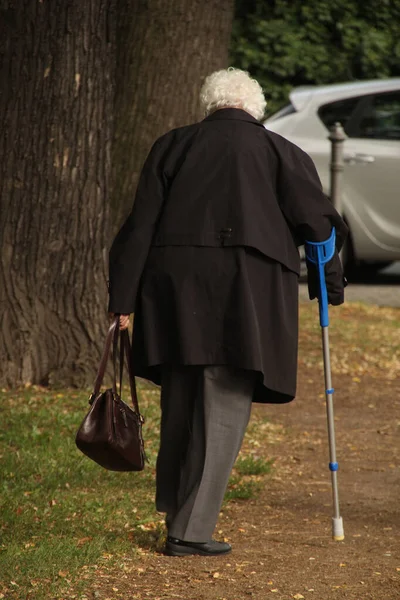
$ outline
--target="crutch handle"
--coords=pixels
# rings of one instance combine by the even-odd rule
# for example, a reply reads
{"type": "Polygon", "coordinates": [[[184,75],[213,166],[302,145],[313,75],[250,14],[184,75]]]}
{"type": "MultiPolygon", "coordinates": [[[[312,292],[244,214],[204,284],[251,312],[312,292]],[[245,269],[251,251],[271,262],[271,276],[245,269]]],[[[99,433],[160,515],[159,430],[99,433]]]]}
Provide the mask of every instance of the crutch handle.
{"type": "Polygon", "coordinates": [[[319,292],[318,296],[319,306],[320,323],[321,327],[326,327],[329,325],[328,304],[328,299],[325,276],[324,265],[333,258],[335,251],[336,230],[333,226],[330,237],[326,241],[320,242],[315,242],[305,241],[305,251],[307,260],[317,266],[319,283],[319,292]]]}

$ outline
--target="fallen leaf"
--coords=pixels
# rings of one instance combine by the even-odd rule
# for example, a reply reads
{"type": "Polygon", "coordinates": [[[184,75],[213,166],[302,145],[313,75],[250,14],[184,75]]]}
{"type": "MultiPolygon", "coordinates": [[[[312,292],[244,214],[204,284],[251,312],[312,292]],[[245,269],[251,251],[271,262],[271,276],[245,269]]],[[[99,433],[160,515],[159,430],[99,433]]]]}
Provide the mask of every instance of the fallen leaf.
{"type": "Polygon", "coordinates": [[[216,572],[212,574],[213,578],[219,578],[220,576],[219,572],[216,572]]]}
{"type": "Polygon", "coordinates": [[[68,575],[68,572],[62,571],[60,570],[58,573],[59,576],[64,578],[65,577],[68,575]]]}
{"type": "Polygon", "coordinates": [[[79,546],[83,545],[87,542],[88,542],[92,540],[92,537],[82,537],[84,538],[80,538],[77,542],[78,547],[79,546]]]}
{"type": "Polygon", "coordinates": [[[300,600],[304,599],[304,596],[301,594],[296,594],[292,597],[296,600],[300,600]]]}

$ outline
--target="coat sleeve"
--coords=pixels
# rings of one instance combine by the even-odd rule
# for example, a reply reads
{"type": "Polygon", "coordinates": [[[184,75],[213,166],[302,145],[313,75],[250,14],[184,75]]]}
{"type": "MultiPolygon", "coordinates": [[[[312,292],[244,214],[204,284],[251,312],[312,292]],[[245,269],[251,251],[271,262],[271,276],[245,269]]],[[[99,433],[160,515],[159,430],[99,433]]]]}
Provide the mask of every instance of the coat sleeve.
{"type": "Polygon", "coordinates": [[[165,153],[165,145],[161,139],[155,142],[144,164],[139,181],[132,211],[113,241],[109,255],[109,312],[127,314],[134,312],[137,292],[156,226],[160,217],[166,194],[167,186],[167,178],[163,171],[163,157],[165,153]]]}
{"type": "MultiPolygon", "coordinates": [[[[338,253],[342,247],[347,236],[348,228],[339,214],[323,191],[321,183],[313,161],[306,153],[294,146],[288,146],[280,157],[278,176],[278,195],[281,208],[292,230],[298,245],[302,245],[306,241],[324,241],[330,237],[332,227],[336,227],[336,249],[335,254],[331,261],[325,265],[325,273],[329,303],[337,305],[344,302],[344,288],[346,284],[340,259],[338,253]]],[[[317,297],[319,284],[315,267],[307,262],[309,295],[310,299],[317,297]]]]}

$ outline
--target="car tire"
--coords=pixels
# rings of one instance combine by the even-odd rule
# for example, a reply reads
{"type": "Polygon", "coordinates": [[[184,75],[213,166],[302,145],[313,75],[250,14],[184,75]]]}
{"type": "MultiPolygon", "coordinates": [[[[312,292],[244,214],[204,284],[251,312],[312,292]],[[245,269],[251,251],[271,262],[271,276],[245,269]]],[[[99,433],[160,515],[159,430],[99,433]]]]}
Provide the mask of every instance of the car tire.
{"type": "Polygon", "coordinates": [[[355,256],[353,244],[350,231],[341,253],[341,258],[344,268],[345,276],[350,280],[359,280],[373,278],[381,270],[391,265],[394,261],[378,261],[370,262],[358,261],[355,256]]]}
{"type": "Polygon", "coordinates": [[[371,263],[364,262],[359,264],[358,271],[362,277],[367,278],[375,276],[378,272],[391,265],[394,261],[379,261],[371,263]]]}

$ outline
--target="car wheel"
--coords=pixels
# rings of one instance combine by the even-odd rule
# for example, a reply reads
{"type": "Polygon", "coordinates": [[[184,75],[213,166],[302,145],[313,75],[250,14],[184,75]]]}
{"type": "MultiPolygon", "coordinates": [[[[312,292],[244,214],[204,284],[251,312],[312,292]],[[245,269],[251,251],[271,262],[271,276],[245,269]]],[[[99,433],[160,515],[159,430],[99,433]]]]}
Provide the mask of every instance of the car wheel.
{"type": "Polygon", "coordinates": [[[380,271],[394,263],[392,261],[379,261],[371,263],[364,262],[359,265],[358,269],[364,277],[371,277],[375,275],[380,271]]]}
{"type": "Polygon", "coordinates": [[[358,261],[355,256],[351,234],[349,233],[341,254],[342,263],[344,266],[344,270],[346,277],[350,280],[355,280],[372,278],[381,270],[391,265],[394,261],[378,261],[370,262],[358,261]]]}

